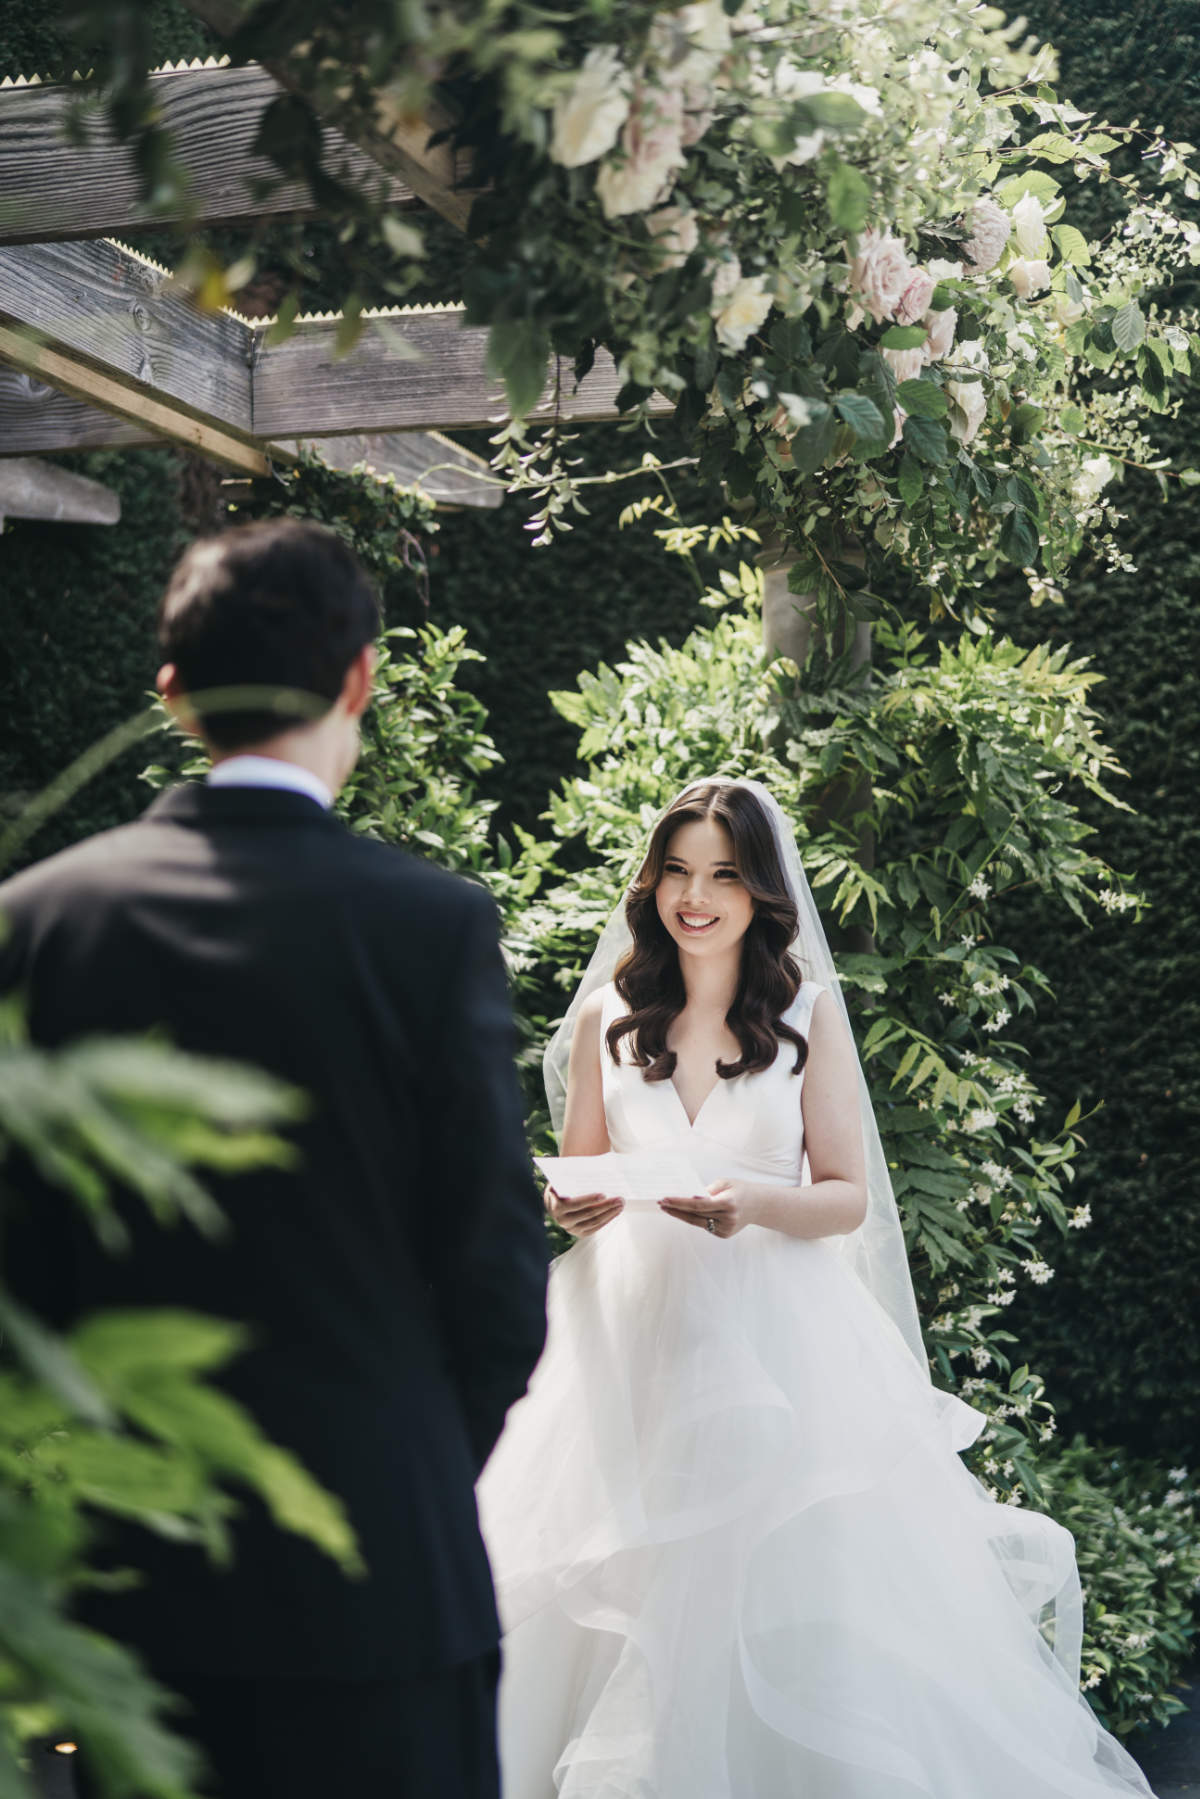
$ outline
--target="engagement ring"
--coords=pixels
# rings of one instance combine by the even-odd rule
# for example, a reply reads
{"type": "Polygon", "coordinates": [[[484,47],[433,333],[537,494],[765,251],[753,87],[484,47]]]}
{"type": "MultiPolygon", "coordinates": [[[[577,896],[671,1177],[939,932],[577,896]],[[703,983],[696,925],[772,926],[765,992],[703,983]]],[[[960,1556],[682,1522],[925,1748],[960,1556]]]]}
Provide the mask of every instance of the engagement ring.
{"type": "Polygon", "coordinates": [[[706,1221],[706,1228],[711,1233],[715,1233],[716,1229],[716,1223],[714,1218],[710,1216],[706,1221]]]}

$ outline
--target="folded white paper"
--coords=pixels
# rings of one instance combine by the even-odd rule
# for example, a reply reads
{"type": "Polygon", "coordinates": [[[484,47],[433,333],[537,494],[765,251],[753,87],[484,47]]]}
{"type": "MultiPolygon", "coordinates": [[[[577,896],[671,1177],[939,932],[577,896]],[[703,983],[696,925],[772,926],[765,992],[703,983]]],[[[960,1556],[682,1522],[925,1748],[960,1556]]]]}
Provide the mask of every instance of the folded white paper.
{"type": "Polygon", "coordinates": [[[643,1151],[626,1153],[611,1152],[593,1156],[542,1157],[534,1158],[546,1179],[561,1199],[579,1199],[596,1193],[625,1200],[626,1206],[644,1208],[656,1206],[661,1199],[703,1195],[706,1184],[688,1157],[675,1151],[643,1151]]]}

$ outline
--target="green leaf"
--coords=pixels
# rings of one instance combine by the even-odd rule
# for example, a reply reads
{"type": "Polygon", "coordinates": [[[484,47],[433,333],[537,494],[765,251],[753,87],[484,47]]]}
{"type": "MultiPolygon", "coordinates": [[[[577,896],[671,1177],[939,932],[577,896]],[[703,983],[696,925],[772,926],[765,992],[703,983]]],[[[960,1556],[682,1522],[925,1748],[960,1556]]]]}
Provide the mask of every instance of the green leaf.
{"type": "Polygon", "coordinates": [[[1085,430],[1087,422],[1086,416],[1082,409],[1074,405],[1064,407],[1060,416],[1060,422],[1062,429],[1074,436],[1078,436],[1085,430]]]}
{"type": "Polygon", "coordinates": [[[397,256],[407,259],[420,258],[424,252],[424,242],[421,232],[412,225],[390,212],[385,212],[381,219],[381,231],[388,248],[397,256]]]}
{"type": "Polygon", "coordinates": [[[889,433],[882,414],[874,401],[865,395],[852,390],[844,390],[835,396],[834,405],[838,413],[854,432],[857,439],[866,440],[886,439],[889,433]]]}
{"type": "Polygon", "coordinates": [[[1132,299],[1116,312],[1111,322],[1112,338],[1118,349],[1127,352],[1135,350],[1146,337],[1146,323],[1145,318],[1137,302],[1132,299]]]}
{"type": "Polygon", "coordinates": [[[802,108],[810,117],[814,125],[827,129],[857,129],[867,122],[868,115],[863,107],[850,95],[832,89],[803,97],[802,108]]]}
{"type": "Polygon", "coordinates": [[[1091,253],[1087,240],[1077,228],[1068,224],[1059,224],[1051,227],[1051,235],[1063,260],[1073,267],[1084,267],[1091,263],[1091,253]]]}
{"type": "Polygon", "coordinates": [[[498,320],[490,329],[486,361],[487,371],[503,380],[513,418],[524,419],[538,402],[545,384],[550,352],[549,330],[533,320],[498,320]]]}
{"type": "Polygon", "coordinates": [[[1023,509],[1015,507],[1004,519],[1000,534],[1000,549],[1010,562],[1019,567],[1026,567],[1035,563],[1039,548],[1039,538],[1035,520],[1023,509]]]}
{"type": "Polygon", "coordinates": [[[905,350],[922,347],[928,335],[927,328],[919,323],[912,325],[894,325],[888,328],[879,340],[881,347],[896,350],[905,350]]]}
{"type": "Polygon", "coordinates": [[[831,169],[826,188],[826,204],[832,224],[839,230],[849,234],[859,233],[866,225],[872,211],[872,196],[870,186],[860,171],[851,165],[840,161],[831,169]]]}
{"type": "Polygon", "coordinates": [[[943,389],[934,381],[924,377],[902,381],[897,388],[897,401],[910,418],[935,419],[944,417],[949,412],[949,401],[943,389]]]}
{"type": "Polygon", "coordinates": [[[69,1346],[8,1295],[0,1290],[0,1334],[29,1374],[41,1382],[75,1415],[95,1425],[114,1425],[116,1420],[103,1395],[79,1363],[69,1346]]]}
{"type": "Polygon", "coordinates": [[[897,479],[898,490],[904,503],[909,506],[913,505],[924,491],[924,479],[919,464],[912,455],[906,453],[902,459],[897,479]]]}
{"type": "Polygon", "coordinates": [[[793,466],[797,475],[802,477],[811,474],[824,465],[832,453],[836,431],[836,421],[833,409],[822,404],[819,415],[794,435],[791,440],[793,466]]]}
{"type": "Polygon", "coordinates": [[[903,425],[903,442],[917,460],[932,465],[944,465],[949,461],[951,453],[947,432],[943,423],[936,419],[908,416],[903,425]]]}

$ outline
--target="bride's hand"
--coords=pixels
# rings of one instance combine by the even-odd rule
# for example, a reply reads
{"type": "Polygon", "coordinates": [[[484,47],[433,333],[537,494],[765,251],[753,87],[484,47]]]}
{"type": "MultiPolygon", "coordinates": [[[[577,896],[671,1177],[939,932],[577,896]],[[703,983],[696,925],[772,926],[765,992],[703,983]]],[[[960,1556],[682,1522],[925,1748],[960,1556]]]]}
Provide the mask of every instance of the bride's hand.
{"type": "Polygon", "coordinates": [[[710,1185],[705,1194],[683,1198],[669,1198],[659,1202],[661,1209],[669,1215],[723,1238],[729,1238],[753,1222],[757,1190],[752,1184],[740,1181],[719,1180],[710,1185]]]}
{"type": "Polygon", "coordinates": [[[544,1203],[550,1218],[569,1234],[580,1237],[595,1233],[618,1216],[624,1208],[624,1200],[599,1194],[587,1195],[572,1199],[564,1199],[555,1193],[551,1186],[546,1186],[544,1194],[544,1203]]]}

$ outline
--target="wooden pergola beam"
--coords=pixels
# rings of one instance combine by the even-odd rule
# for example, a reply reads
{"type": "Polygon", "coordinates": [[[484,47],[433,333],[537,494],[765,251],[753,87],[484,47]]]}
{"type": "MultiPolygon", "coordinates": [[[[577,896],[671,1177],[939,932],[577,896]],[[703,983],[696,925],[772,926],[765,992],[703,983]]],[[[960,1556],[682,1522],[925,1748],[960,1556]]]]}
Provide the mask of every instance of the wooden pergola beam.
{"type": "MultiPolygon", "coordinates": [[[[500,505],[504,489],[483,458],[433,431],[308,437],[270,446],[273,460],[294,461],[303,447],[314,452],[331,468],[348,469],[364,462],[375,474],[421,490],[438,506],[488,508],[500,505]]],[[[165,438],[143,425],[88,405],[16,369],[0,366],[0,488],[10,463],[32,455],[104,448],[162,446],[165,438]]]]}
{"type": "Polygon", "coordinates": [[[114,244],[103,241],[93,244],[33,244],[0,249],[0,361],[78,398],[246,472],[265,472],[268,460],[253,440],[251,374],[254,328],[230,313],[201,313],[183,293],[173,290],[166,272],[114,244]]]}
{"type": "MultiPolygon", "coordinates": [[[[352,140],[371,162],[404,182],[422,203],[437,211],[458,229],[465,232],[474,192],[466,186],[467,159],[458,156],[447,141],[431,148],[428,140],[452,121],[434,105],[419,119],[414,119],[404,104],[402,84],[395,87],[376,90],[374,119],[356,128],[352,140]]],[[[231,37],[253,6],[243,0],[183,0],[188,9],[222,37],[231,37]]],[[[282,86],[312,99],[303,58],[299,55],[289,63],[270,63],[270,72],[282,86]]]]}
{"type": "MultiPolygon", "coordinates": [[[[253,383],[255,431],[263,440],[357,432],[390,432],[417,429],[464,430],[485,428],[509,417],[503,386],[486,370],[487,329],[463,325],[463,308],[430,306],[371,315],[354,350],[338,357],[336,318],[301,320],[283,342],[263,348],[256,360],[253,383]]],[[[555,414],[578,423],[616,420],[617,374],[610,355],[600,350],[592,372],[578,385],[567,361],[551,359],[542,397],[529,416],[535,420],[555,414]]],[[[670,412],[672,403],[656,395],[651,409],[670,412]]]]}
{"type": "Polygon", "coordinates": [[[438,506],[492,508],[501,505],[505,488],[484,459],[436,432],[406,433],[358,434],[298,440],[296,445],[315,452],[332,469],[349,470],[363,463],[377,477],[391,477],[404,487],[417,487],[438,506]]]}
{"type": "Polygon", "coordinates": [[[99,482],[34,458],[13,458],[0,461],[0,524],[8,517],[49,521],[111,525],[119,522],[121,511],[120,496],[99,482]]]}
{"type": "MultiPolygon", "coordinates": [[[[101,108],[95,104],[82,110],[83,141],[71,143],[65,130],[72,112],[97,94],[89,84],[20,85],[0,84],[0,243],[44,242],[127,234],[147,227],[180,222],[180,215],[157,213],[149,221],[140,198],[140,180],[128,145],[116,142],[101,108]]],[[[270,74],[256,64],[235,68],[211,63],[156,72],[149,80],[153,104],[189,176],[192,202],[185,221],[191,226],[244,222],[269,214],[311,215],[314,204],[306,182],[283,182],[271,161],[252,153],[261,114],[282,89],[270,74]]],[[[331,126],[324,133],[323,169],[333,176],[402,208],[416,204],[411,187],[382,169],[331,126]]]]}
{"type": "MultiPolygon", "coordinates": [[[[354,350],[338,355],[338,318],[301,319],[283,342],[269,344],[267,323],[248,321],[228,312],[201,312],[159,267],[110,241],[24,245],[0,249],[0,362],[160,436],[165,436],[246,471],[265,468],[264,450],[281,440],[413,431],[482,429],[508,416],[502,385],[486,372],[487,330],[464,325],[462,307],[409,308],[368,315],[354,350]]],[[[577,385],[566,363],[552,361],[541,400],[531,415],[585,422],[615,419],[618,382],[612,359],[601,351],[591,373],[577,385]]],[[[659,397],[654,410],[669,411],[671,402],[659,397]]]]}

